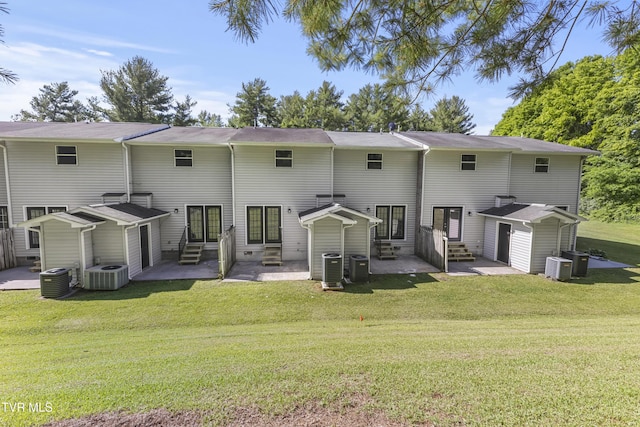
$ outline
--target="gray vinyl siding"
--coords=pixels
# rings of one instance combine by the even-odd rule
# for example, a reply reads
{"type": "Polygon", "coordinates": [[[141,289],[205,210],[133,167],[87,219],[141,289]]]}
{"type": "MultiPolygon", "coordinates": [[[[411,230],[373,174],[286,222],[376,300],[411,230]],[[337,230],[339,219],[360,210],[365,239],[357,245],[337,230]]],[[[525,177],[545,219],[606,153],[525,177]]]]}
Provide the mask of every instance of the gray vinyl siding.
{"type": "Polygon", "coordinates": [[[517,269],[528,273],[531,272],[531,264],[532,240],[533,234],[530,229],[519,223],[512,223],[511,245],[510,260],[510,265],[517,269]]]}
{"type": "MultiPolygon", "coordinates": [[[[414,254],[418,170],[417,172],[418,158],[423,153],[415,151],[384,150],[373,147],[365,149],[336,149],[334,155],[334,194],[345,194],[347,207],[375,216],[375,207],[383,205],[398,206],[406,206],[405,219],[405,238],[401,240],[393,240],[393,245],[401,247],[400,255],[414,254]],[[381,170],[367,170],[367,153],[381,153],[383,157],[381,170]]],[[[372,230],[369,240],[373,241],[374,235],[372,230]]]]}
{"type": "MultiPolygon", "coordinates": [[[[186,225],[186,205],[221,205],[223,213],[223,229],[228,229],[233,223],[232,208],[231,155],[228,147],[154,146],[142,146],[134,145],[130,147],[132,163],[132,192],[153,192],[153,207],[172,213],[169,217],[163,219],[161,223],[161,251],[177,251],[179,242],[186,225]],[[176,148],[193,150],[193,167],[175,167],[174,162],[174,152],[176,148]]],[[[208,243],[207,249],[217,249],[217,243],[208,243]]]]}
{"type": "Polygon", "coordinates": [[[367,255],[367,248],[370,243],[370,233],[368,221],[361,217],[357,217],[352,215],[347,215],[358,222],[355,225],[345,228],[344,245],[344,252],[343,256],[346,264],[347,263],[351,255],[367,255]]]}
{"type": "Polygon", "coordinates": [[[43,271],[53,268],[60,267],[73,268],[76,264],[81,265],[80,242],[80,231],[77,229],[72,229],[69,224],[59,221],[47,221],[42,224],[40,233],[41,245],[44,249],[44,258],[43,271]]]}
{"type": "Polygon", "coordinates": [[[510,194],[516,197],[518,202],[527,203],[541,203],[545,204],[569,206],[569,212],[577,214],[577,206],[580,188],[579,184],[581,167],[581,157],[568,155],[535,155],[513,154],[511,164],[510,194]],[[549,157],[549,173],[534,172],[535,157],[549,157]]]}
{"type": "Polygon", "coordinates": [[[490,218],[485,218],[485,224],[484,241],[483,252],[484,256],[492,260],[496,260],[497,256],[497,245],[498,233],[497,235],[498,224],[497,220],[490,218]]]}
{"type": "Polygon", "coordinates": [[[103,224],[98,225],[93,232],[93,239],[94,259],[91,261],[97,264],[98,257],[101,264],[125,264],[125,254],[123,238],[123,228],[112,221],[108,221],[103,224]]]}
{"type": "Polygon", "coordinates": [[[423,225],[430,227],[433,223],[433,207],[463,207],[462,224],[462,240],[473,254],[482,255],[484,244],[485,222],[483,217],[475,214],[494,206],[495,202],[495,196],[507,194],[509,178],[509,153],[497,152],[451,151],[432,151],[426,155],[425,168],[425,177],[423,225]],[[476,171],[461,170],[461,154],[476,154],[476,171]]]}
{"type": "Polygon", "coordinates": [[[305,210],[316,207],[316,194],[329,194],[331,190],[331,149],[320,147],[278,147],[278,149],[291,149],[293,153],[293,168],[275,168],[275,147],[247,146],[235,146],[236,228],[237,259],[241,261],[261,260],[263,244],[247,244],[246,210],[247,206],[282,206],[282,252],[283,260],[307,260],[307,231],[299,224],[298,213],[305,210]]]}
{"type": "MultiPolygon", "coordinates": [[[[126,192],[126,185],[124,175],[124,165],[122,148],[119,144],[95,143],[71,143],[15,142],[7,141],[9,170],[12,190],[12,211],[14,224],[25,220],[24,206],[66,206],[70,209],[89,204],[102,203],[101,195],[107,192],[126,192]],[[77,165],[56,165],[55,145],[73,145],[77,147],[77,165]]],[[[16,256],[31,256],[40,254],[37,249],[26,250],[25,233],[17,232],[16,237],[16,256]]]]}
{"type": "Polygon", "coordinates": [[[546,257],[560,255],[557,251],[559,221],[554,218],[546,220],[534,225],[534,244],[532,250],[532,256],[531,269],[530,273],[539,273],[545,271],[546,257]]]}
{"type": "MultiPolygon", "coordinates": [[[[341,243],[342,222],[333,218],[325,218],[314,222],[313,227],[314,242],[313,243],[313,257],[311,271],[311,278],[314,280],[321,280],[323,264],[322,254],[328,252],[341,253],[341,243]]],[[[344,253],[343,255],[343,263],[344,261],[344,253]]]]}
{"type": "Polygon", "coordinates": [[[128,261],[127,259],[129,277],[132,278],[138,274],[142,271],[142,265],[140,245],[139,227],[135,227],[125,231],[125,235],[128,252],[128,261]]]}

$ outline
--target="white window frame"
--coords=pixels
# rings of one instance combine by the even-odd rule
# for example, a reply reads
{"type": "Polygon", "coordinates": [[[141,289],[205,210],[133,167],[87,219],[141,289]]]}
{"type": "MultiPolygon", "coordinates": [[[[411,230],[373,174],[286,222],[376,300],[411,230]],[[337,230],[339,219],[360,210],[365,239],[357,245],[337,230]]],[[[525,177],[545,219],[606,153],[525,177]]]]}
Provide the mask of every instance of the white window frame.
{"type": "Polygon", "coordinates": [[[293,149],[275,149],[274,152],[274,164],[276,168],[293,168],[293,149]],[[290,156],[285,155],[285,156],[281,155],[286,152],[290,156]],[[280,163],[284,162],[284,164],[278,164],[280,163]]]}
{"type": "Polygon", "coordinates": [[[78,166],[78,153],[77,146],[73,145],[56,145],[55,148],[56,161],[56,165],[63,166],[78,166]],[[60,153],[59,150],[61,148],[73,148],[74,153],[60,153]],[[60,162],[60,158],[69,159],[73,158],[73,163],[60,162]]]}
{"type": "Polygon", "coordinates": [[[383,153],[367,153],[366,164],[366,169],[369,170],[383,170],[383,153]],[[370,156],[378,156],[381,158],[377,159],[373,158],[375,159],[370,158],[370,156]],[[374,164],[379,164],[379,168],[373,167],[370,166],[374,164]]]}
{"type": "Polygon", "coordinates": [[[192,149],[174,149],[174,167],[193,167],[193,162],[194,158],[192,149]],[[191,154],[187,156],[182,155],[178,156],[178,151],[184,152],[188,152],[191,154]],[[179,164],[179,161],[187,161],[188,159],[189,163],[190,164],[179,164]]]}
{"type": "Polygon", "coordinates": [[[549,173],[550,169],[550,158],[548,157],[535,157],[534,162],[534,173],[549,173]],[[546,162],[539,163],[539,160],[546,160],[546,162]],[[544,170],[538,170],[538,168],[547,168],[544,170]]]}
{"type": "Polygon", "coordinates": [[[460,159],[460,170],[463,171],[473,171],[477,170],[477,155],[475,154],[461,154],[460,159]],[[465,169],[464,165],[473,165],[473,169],[465,169]],[[473,160],[465,159],[465,156],[473,156],[473,160]]]}

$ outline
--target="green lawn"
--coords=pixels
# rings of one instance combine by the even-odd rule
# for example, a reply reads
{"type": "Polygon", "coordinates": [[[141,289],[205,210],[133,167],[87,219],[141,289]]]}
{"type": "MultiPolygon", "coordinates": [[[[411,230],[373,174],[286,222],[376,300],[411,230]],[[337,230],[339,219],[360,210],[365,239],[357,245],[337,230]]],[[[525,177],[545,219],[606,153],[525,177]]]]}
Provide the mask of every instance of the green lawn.
{"type": "MultiPolygon", "coordinates": [[[[443,274],[379,276],[366,285],[349,286],[345,292],[322,292],[316,282],[249,283],[229,284],[216,281],[182,281],[133,284],[116,292],[81,292],[65,300],[42,300],[37,291],[0,292],[0,424],[10,426],[29,425],[107,411],[144,412],[156,408],[202,411],[208,424],[222,425],[232,420],[237,408],[253,408],[270,417],[288,413],[310,404],[345,412],[355,410],[385,414],[390,420],[407,424],[476,425],[638,425],[640,409],[640,268],[603,271],[590,270],[589,277],[567,283],[553,282],[536,276],[452,277],[443,274]],[[23,402],[26,410],[10,410],[23,402]]],[[[620,234],[626,258],[617,261],[638,264],[640,225],[620,234]]]]}

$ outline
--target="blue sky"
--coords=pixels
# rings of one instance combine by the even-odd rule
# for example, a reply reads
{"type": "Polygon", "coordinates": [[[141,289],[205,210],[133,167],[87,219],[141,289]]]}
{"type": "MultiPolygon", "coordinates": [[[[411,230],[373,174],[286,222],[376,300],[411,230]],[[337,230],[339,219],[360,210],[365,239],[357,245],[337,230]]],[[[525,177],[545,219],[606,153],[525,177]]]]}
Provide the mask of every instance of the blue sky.
{"type": "MultiPolygon", "coordinates": [[[[242,84],[259,77],[266,81],[273,96],[288,95],[297,90],[304,95],[310,90],[318,88],[324,80],[332,82],[346,97],[366,84],[380,81],[376,76],[359,71],[321,72],[312,58],[306,55],[306,45],[297,26],[280,19],[266,27],[257,43],[250,46],[236,41],[232,33],[226,32],[226,25],[223,19],[209,12],[207,0],[104,1],[68,0],[57,2],[49,0],[6,0],[10,15],[0,15],[0,21],[5,28],[4,45],[0,45],[0,66],[18,74],[20,80],[16,85],[0,85],[0,120],[8,120],[22,109],[29,109],[29,101],[45,83],[68,81],[71,88],[79,91],[78,98],[83,101],[90,96],[102,96],[99,86],[100,70],[116,69],[133,56],[139,55],[151,61],[161,74],[167,76],[175,97],[182,100],[187,93],[198,103],[193,112],[204,109],[228,118],[228,104],[233,104],[242,84]]],[[[438,88],[436,95],[420,100],[425,109],[430,109],[439,98],[456,95],[466,100],[477,126],[475,134],[487,134],[500,119],[503,111],[514,103],[507,96],[508,86],[516,80],[515,76],[494,84],[476,82],[471,73],[454,78],[452,82],[438,88]]],[[[581,30],[571,41],[559,63],[576,60],[586,55],[611,54],[611,49],[601,43],[597,30],[581,30]]]]}

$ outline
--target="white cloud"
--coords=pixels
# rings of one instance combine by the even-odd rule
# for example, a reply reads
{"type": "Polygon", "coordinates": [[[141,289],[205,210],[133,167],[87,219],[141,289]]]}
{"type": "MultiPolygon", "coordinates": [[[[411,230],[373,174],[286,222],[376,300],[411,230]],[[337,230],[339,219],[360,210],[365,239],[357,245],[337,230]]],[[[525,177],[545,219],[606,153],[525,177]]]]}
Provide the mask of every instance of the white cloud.
{"type": "Polygon", "coordinates": [[[93,54],[99,56],[109,57],[113,56],[113,54],[109,52],[105,51],[90,49],[85,49],[85,51],[93,54]]]}

